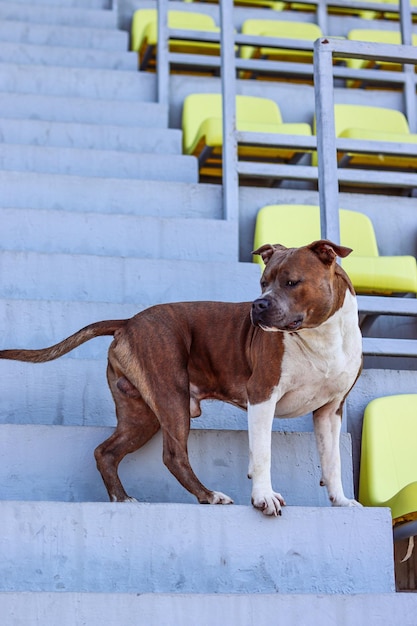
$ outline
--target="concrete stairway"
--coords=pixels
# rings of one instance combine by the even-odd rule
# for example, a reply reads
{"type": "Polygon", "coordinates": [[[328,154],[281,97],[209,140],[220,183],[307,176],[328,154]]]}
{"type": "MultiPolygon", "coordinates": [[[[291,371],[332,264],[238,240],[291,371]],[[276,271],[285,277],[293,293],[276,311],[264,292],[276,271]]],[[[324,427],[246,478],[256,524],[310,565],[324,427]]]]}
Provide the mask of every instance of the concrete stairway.
{"type": "MultiPolygon", "coordinates": [[[[394,594],[391,523],[388,510],[331,509],[319,483],[319,467],[312,433],[273,434],[274,478],[290,504],[280,519],[267,519],[249,506],[251,484],[246,480],[247,434],[241,430],[243,411],[208,402],[200,423],[210,427],[191,431],[190,454],[199,476],[207,483],[230,492],[237,505],[232,507],[200,507],[162,466],[159,437],[122,463],[121,473],[128,489],[143,501],[139,504],[110,504],[93,462],[93,448],[109,435],[116,419],[105,381],[105,353],[110,340],[102,338],[55,362],[38,366],[0,360],[2,387],[0,398],[0,614],[4,624],[183,624],[250,624],[254,614],[259,625],[284,609],[287,623],[303,624],[300,614],[319,615],[324,602],[316,594],[333,594],[325,614],[340,617],[347,607],[337,594],[376,594],[388,614],[394,614],[394,594]],[[298,608],[286,594],[300,594],[298,608]],[[211,607],[217,597],[221,611],[211,607]],[[140,613],[132,623],[132,611],[140,613]]],[[[197,183],[196,161],[181,154],[181,133],[167,127],[168,111],[155,102],[155,76],[138,74],[135,59],[127,50],[127,34],[117,30],[117,17],[104,0],[51,0],[0,2],[0,248],[0,313],[3,347],[41,347],[59,340],[93,320],[128,316],[155,302],[196,299],[249,300],[258,295],[258,267],[238,262],[237,226],[222,220],[221,188],[197,183]]],[[[342,435],[343,477],[347,494],[353,494],[350,437],[342,435]]],[[[368,599],[353,595],[358,612],[369,610],[368,599]]]]}

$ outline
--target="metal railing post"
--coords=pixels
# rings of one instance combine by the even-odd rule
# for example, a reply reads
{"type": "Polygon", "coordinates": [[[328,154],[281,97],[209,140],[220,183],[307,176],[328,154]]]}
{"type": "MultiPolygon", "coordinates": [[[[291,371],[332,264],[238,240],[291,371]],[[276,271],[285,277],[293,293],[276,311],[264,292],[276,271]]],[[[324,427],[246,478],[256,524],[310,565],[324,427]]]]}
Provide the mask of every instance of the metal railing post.
{"type": "Polygon", "coordinates": [[[327,0],[318,0],[316,7],[316,13],[317,23],[321,30],[324,36],[328,34],[328,19],[327,0]]]}
{"type": "Polygon", "coordinates": [[[236,129],[236,78],[233,12],[233,0],[222,0],[220,4],[221,46],[221,74],[222,96],[223,131],[222,163],[223,167],[223,196],[224,218],[228,220],[238,221],[238,200],[237,148],[236,129]]]}
{"type": "Polygon", "coordinates": [[[335,131],[333,82],[332,53],[331,47],[327,48],[328,40],[324,38],[316,40],[314,47],[314,77],[317,146],[318,160],[318,180],[321,226],[321,236],[336,243],[340,242],[338,195],[339,188],[335,131]]]}
{"type": "Polygon", "coordinates": [[[412,17],[411,13],[410,0],[400,0],[400,24],[402,43],[408,45],[412,45],[412,17]]]}
{"type": "MultiPolygon", "coordinates": [[[[414,79],[415,65],[405,64],[404,69],[405,80],[403,88],[404,102],[404,109],[411,132],[417,132],[417,122],[416,99],[415,84],[414,79]]],[[[400,0],[400,24],[402,44],[408,45],[412,45],[412,18],[410,0],[400,0]]]]}
{"type": "Polygon", "coordinates": [[[168,33],[168,0],[158,0],[157,4],[158,12],[157,39],[157,101],[161,104],[168,106],[169,104],[169,82],[168,33]]]}

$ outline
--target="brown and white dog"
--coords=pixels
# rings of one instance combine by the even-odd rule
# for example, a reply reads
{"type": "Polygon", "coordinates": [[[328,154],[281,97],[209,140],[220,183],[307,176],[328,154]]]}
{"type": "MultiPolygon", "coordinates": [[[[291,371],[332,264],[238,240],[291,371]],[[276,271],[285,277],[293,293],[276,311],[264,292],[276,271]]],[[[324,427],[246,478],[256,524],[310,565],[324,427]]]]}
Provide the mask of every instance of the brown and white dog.
{"type": "Polygon", "coordinates": [[[178,481],[202,503],[228,504],[233,501],[225,494],[207,489],[198,479],[191,467],[187,452],[190,418],[201,415],[200,401],[212,397],[248,410],[249,476],[252,480],[252,504],[266,515],[280,515],[285,499],[271,487],[271,423],[274,417],[291,418],[313,411],[314,427],[322,468],[322,485],[326,485],[331,503],[335,506],[357,505],[356,501],[347,499],[342,488],[339,443],[343,403],[359,374],[363,358],[356,300],[352,284],[344,271],[336,262],[336,256],[346,257],[352,250],[321,239],[301,248],[286,248],[280,245],[264,245],[253,253],[261,255],[266,266],[261,279],[262,295],[252,303],[188,302],[153,306],[128,320],[112,320],[93,323],[52,347],[38,350],[0,350],[0,358],[34,362],[43,362],[55,359],[96,336],[114,335],[108,358],[108,382],[115,402],[118,424],[112,436],[96,448],[95,454],[97,465],[112,501],[130,501],[118,476],[117,467],[125,455],[139,449],[161,428],[163,437],[163,461],[178,481]]]}

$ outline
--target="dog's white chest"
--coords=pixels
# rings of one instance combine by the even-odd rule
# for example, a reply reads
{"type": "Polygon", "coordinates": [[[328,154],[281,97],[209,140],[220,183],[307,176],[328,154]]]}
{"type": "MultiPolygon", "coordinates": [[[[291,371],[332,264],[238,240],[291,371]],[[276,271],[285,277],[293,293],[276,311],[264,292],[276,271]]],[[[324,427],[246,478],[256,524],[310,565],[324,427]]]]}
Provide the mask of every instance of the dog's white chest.
{"type": "Polygon", "coordinates": [[[313,411],[338,398],[342,399],[354,383],[361,364],[362,342],[358,323],[356,299],[347,291],[343,307],[318,328],[308,329],[284,336],[284,352],[280,380],[274,391],[277,399],[275,415],[279,417],[296,417],[313,411]]]}

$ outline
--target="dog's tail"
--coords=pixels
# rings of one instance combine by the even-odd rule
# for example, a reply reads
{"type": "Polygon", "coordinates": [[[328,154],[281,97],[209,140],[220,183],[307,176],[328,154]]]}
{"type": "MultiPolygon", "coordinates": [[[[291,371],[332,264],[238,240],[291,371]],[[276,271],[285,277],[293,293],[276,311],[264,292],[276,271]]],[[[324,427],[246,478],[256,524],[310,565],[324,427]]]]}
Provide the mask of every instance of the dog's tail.
{"type": "Polygon", "coordinates": [[[116,320],[100,321],[86,326],[62,341],[50,347],[36,350],[26,349],[16,349],[0,350],[0,358],[14,360],[36,363],[40,363],[50,361],[60,357],[93,338],[101,336],[112,336],[115,332],[126,324],[127,319],[123,320],[116,320]]]}

